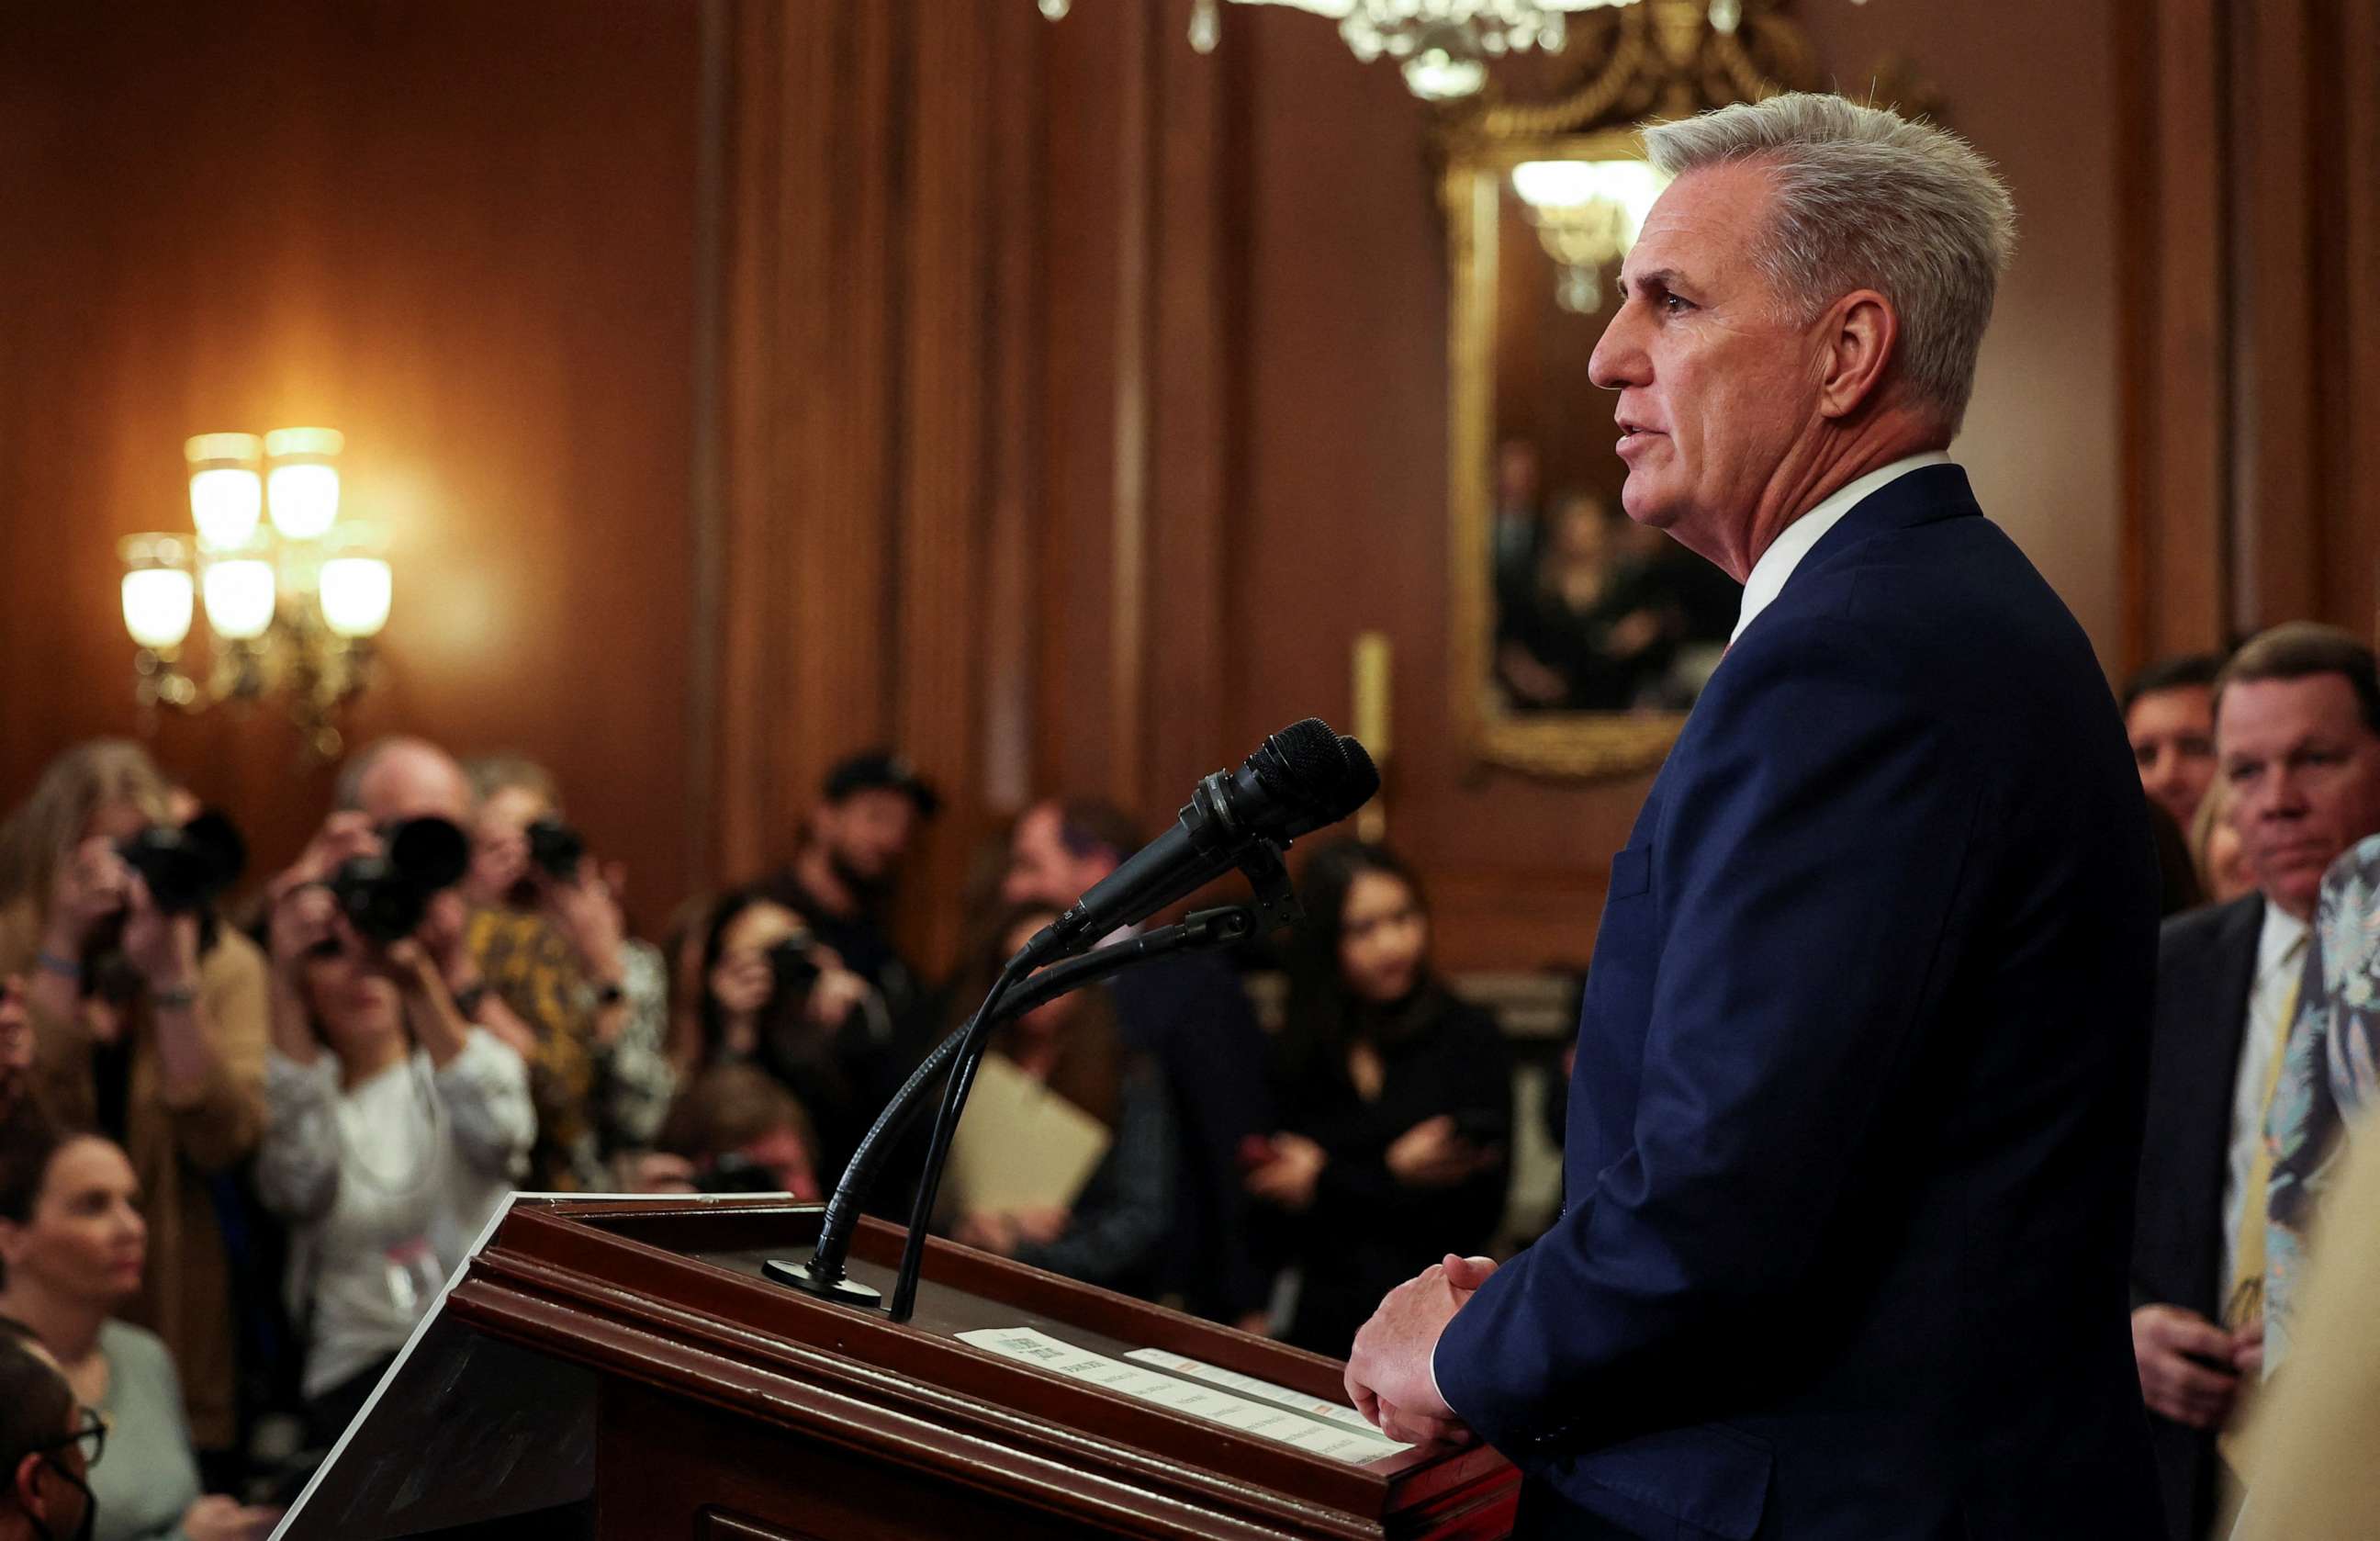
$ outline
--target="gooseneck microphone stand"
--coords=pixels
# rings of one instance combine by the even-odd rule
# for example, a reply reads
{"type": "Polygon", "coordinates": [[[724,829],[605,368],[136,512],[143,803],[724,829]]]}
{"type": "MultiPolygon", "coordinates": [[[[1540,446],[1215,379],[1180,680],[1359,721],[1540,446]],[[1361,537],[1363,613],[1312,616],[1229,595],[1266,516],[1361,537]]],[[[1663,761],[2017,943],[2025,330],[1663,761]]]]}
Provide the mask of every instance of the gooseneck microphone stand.
{"type": "Polygon", "coordinates": [[[910,1212],[907,1235],[887,1314],[897,1323],[912,1316],[927,1233],[948,1150],[993,1026],[1050,1000],[1134,966],[1170,955],[1234,944],[1255,934],[1260,926],[1293,923],[1298,912],[1280,846],[1267,840],[1249,843],[1237,864],[1255,888],[1255,902],[1195,912],[1180,922],[1042,966],[1031,943],[1010,960],[969,1020],[944,1038],[895,1093],[856,1147],[823,1213],[819,1239],[808,1261],[799,1264],[772,1260],[763,1267],[766,1277],[821,1297],[872,1309],[881,1299],[879,1292],[848,1277],[846,1264],[860,1209],[890,1149],[913,1120],[925,1094],[947,1069],[948,1077],[910,1212]]]}

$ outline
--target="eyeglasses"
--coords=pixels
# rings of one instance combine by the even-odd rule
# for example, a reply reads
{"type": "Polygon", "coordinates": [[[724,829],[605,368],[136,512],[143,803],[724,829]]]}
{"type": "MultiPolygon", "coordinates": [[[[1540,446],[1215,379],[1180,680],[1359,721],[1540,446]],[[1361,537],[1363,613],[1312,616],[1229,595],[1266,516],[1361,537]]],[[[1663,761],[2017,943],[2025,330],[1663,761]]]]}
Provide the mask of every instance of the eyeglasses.
{"type": "Polygon", "coordinates": [[[60,1438],[32,1447],[30,1453],[44,1454],[72,1446],[80,1448],[86,1467],[95,1466],[102,1459],[111,1421],[105,1413],[94,1409],[85,1409],[81,1422],[73,1432],[60,1438]]]}

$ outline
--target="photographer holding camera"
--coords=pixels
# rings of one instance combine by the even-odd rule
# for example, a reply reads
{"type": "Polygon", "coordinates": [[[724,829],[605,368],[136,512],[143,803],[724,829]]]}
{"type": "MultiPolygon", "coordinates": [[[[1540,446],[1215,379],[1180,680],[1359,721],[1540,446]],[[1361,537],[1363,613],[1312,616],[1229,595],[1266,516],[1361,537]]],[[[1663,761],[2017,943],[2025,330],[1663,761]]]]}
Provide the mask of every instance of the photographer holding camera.
{"type": "Polygon", "coordinates": [[[599,1074],[599,1134],[605,1148],[645,1146],[656,1137],[678,1079],[666,1052],[669,1010],[667,970],[658,948],[629,934],[620,901],[623,873],[617,863],[599,868],[582,835],[563,819],[558,783],[543,767],[517,756],[473,758],[465,768],[480,800],[466,894],[481,911],[536,917],[569,946],[579,977],[574,983],[592,1024],[599,1074]]]}
{"type": "MultiPolygon", "coordinates": [[[[895,1043],[882,999],[790,909],[755,890],[729,893],[714,909],[704,939],[700,1071],[740,1062],[757,1067],[788,1088],[815,1124],[819,1177],[831,1187],[870,1122],[909,1066],[895,1043]]],[[[879,1192],[897,1192],[903,1184],[889,1177],[879,1192]]]]}
{"type": "Polygon", "coordinates": [[[446,970],[425,938],[434,904],[468,859],[460,835],[441,820],[419,819],[391,830],[384,853],[347,856],[322,879],[278,884],[268,918],[272,967],[272,1045],[267,1081],[270,1120],[257,1165],[260,1194],[293,1225],[288,1294],[305,1337],[303,1382],[310,1444],[328,1444],[353,1416],[524,1165],[537,1129],[527,1066],[495,1033],[467,1019],[446,985],[446,970]]]}
{"type": "MultiPolygon", "coordinates": [[[[582,1191],[604,1184],[594,1116],[597,1062],[594,1018],[570,946],[540,917],[474,906],[460,887],[443,887],[431,897],[412,940],[419,943],[463,1017],[513,1048],[528,1064],[538,1127],[525,1187],[582,1191]]],[[[461,766],[440,747],[419,738],[393,736],[364,746],[340,770],[335,810],[298,860],[271,885],[274,898],[298,886],[325,880],[346,861],[385,855],[385,834],[410,821],[435,820],[459,835],[476,823],[477,799],[461,766]]],[[[460,884],[469,861],[467,845],[452,879],[460,884]]]]}
{"type": "Polygon", "coordinates": [[[200,1452],[229,1451],[237,1441],[236,1340],[225,1243],[211,1188],[237,1170],[255,1147],[264,1124],[265,962],[249,940],[217,921],[210,904],[238,874],[238,841],[220,820],[182,829],[170,819],[170,787],[144,749],[125,740],[93,740],[67,749],[47,767],[30,798],[0,826],[0,979],[17,977],[33,1040],[29,1095],[57,1121],[106,1133],[128,1153],[143,1196],[152,1264],[125,1316],[163,1338],[177,1367],[193,1438],[200,1452]]]}

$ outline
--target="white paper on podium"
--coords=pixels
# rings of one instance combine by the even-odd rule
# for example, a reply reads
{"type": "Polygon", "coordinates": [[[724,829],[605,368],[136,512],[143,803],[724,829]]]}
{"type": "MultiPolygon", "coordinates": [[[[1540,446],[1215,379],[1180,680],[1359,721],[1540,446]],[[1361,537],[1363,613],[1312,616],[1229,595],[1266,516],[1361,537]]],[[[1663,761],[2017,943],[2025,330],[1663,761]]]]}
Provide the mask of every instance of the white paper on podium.
{"type": "Polygon", "coordinates": [[[1150,1348],[1132,1351],[1126,1358],[1203,1381],[1366,1432],[1380,1438],[1373,1425],[1352,1406],[1319,1398],[1166,1351],[1150,1348]]]}
{"type": "MultiPolygon", "coordinates": [[[[1412,1448],[1390,1440],[1366,1425],[1354,1428],[1299,1407],[1232,1395],[1218,1388],[1074,1346],[1030,1328],[965,1330],[955,1336],[975,1347],[1265,1439],[1349,1464],[1367,1464],[1412,1448]]],[[[1268,1387],[1279,1395],[1308,1404],[1314,1401],[1282,1388],[1268,1387]]],[[[1269,1384],[1249,1380],[1252,1387],[1269,1384]]]]}

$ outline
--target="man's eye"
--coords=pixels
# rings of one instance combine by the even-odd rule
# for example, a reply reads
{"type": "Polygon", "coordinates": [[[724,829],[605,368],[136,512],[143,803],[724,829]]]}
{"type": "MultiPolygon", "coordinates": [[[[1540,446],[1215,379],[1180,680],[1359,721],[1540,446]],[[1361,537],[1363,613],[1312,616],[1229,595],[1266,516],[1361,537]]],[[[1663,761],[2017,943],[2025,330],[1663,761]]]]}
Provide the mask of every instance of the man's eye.
{"type": "Polygon", "coordinates": [[[1674,294],[1665,293],[1658,297],[1657,303],[1665,313],[1674,315],[1693,309],[1692,303],[1674,294]]]}

